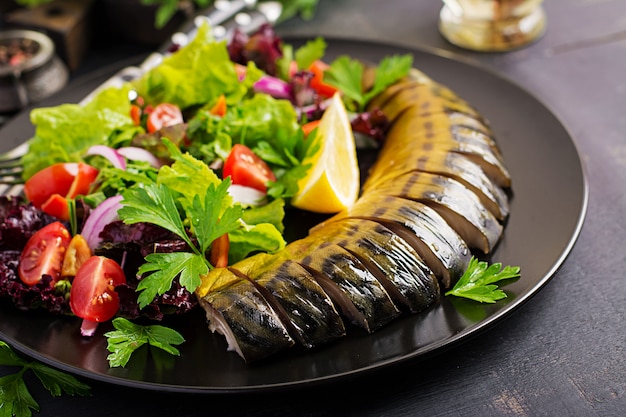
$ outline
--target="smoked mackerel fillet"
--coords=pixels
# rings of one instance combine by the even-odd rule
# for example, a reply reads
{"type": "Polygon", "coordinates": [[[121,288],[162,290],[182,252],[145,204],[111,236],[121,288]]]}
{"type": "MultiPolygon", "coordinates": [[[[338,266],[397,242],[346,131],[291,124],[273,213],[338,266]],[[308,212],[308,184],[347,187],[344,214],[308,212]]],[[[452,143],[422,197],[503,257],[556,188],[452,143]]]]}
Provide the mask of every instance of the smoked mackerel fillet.
{"type": "Polygon", "coordinates": [[[237,352],[247,363],[262,359],[294,346],[312,349],[345,336],[350,328],[373,332],[401,315],[419,313],[437,304],[445,290],[450,288],[464,272],[473,253],[489,254],[501,239],[504,222],[509,214],[508,195],[511,179],[488,122],[475,108],[446,87],[413,68],[408,76],[390,87],[371,101],[369,109],[381,109],[391,123],[391,128],[355,204],[313,228],[307,237],[290,243],[279,253],[254,255],[229,267],[215,269],[203,278],[196,295],[205,311],[210,330],[225,335],[229,350],[237,352]]]}

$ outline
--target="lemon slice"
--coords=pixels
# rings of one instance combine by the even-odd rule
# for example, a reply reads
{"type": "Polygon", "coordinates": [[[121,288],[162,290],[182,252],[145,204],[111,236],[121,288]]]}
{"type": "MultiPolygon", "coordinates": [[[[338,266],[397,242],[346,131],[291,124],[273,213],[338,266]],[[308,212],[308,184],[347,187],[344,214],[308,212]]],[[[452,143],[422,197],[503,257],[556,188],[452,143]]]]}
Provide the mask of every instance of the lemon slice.
{"type": "Polygon", "coordinates": [[[359,170],[354,137],[346,110],[339,94],[337,92],[332,98],[330,103],[322,117],[318,126],[316,139],[320,145],[315,154],[305,159],[303,163],[312,165],[307,175],[298,182],[299,192],[291,199],[291,204],[296,208],[319,213],[336,213],[352,205],[358,197],[359,191],[359,170]]]}

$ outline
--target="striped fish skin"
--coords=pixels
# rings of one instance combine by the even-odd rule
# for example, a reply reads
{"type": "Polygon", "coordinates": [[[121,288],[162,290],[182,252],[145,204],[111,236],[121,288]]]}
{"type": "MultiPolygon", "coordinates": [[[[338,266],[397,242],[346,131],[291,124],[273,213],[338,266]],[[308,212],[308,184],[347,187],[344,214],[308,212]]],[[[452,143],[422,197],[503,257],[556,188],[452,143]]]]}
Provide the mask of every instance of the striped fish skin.
{"type": "MultiPolygon", "coordinates": [[[[392,143],[397,142],[401,149],[414,148],[419,144],[421,153],[435,146],[441,149],[445,146],[445,150],[463,153],[480,165],[491,178],[503,187],[510,187],[510,176],[504,165],[499,149],[491,137],[491,133],[487,122],[477,110],[446,87],[431,80],[423,74],[416,72],[411,76],[390,87],[370,102],[368,109],[378,108],[383,111],[392,124],[379,158],[394,157],[397,149],[392,143]],[[425,137],[431,141],[420,142],[425,137]],[[458,122],[464,118],[466,122],[458,122]],[[435,140],[440,143],[435,145],[435,140]]],[[[414,153],[403,157],[414,158],[419,156],[414,153]]]]}
{"type": "Polygon", "coordinates": [[[404,198],[423,203],[435,209],[462,238],[470,248],[479,250],[486,254],[496,245],[500,238],[503,228],[493,214],[485,207],[474,193],[459,182],[451,178],[439,175],[415,171],[396,178],[392,181],[380,185],[371,193],[387,195],[404,198]]]}
{"type": "MultiPolygon", "coordinates": [[[[494,142],[488,136],[477,133],[460,135],[449,128],[437,131],[425,130],[428,125],[429,115],[420,116],[411,110],[408,110],[394,123],[387,135],[384,147],[380,150],[379,159],[397,159],[406,160],[417,159],[425,153],[435,150],[460,153],[473,161],[481,167],[489,178],[500,187],[509,187],[511,183],[510,174],[504,164],[503,159],[494,142]]],[[[468,132],[467,128],[463,131],[468,132]]]]}
{"type": "Polygon", "coordinates": [[[258,254],[237,264],[231,270],[249,279],[259,287],[259,289],[273,306],[292,335],[300,344],[307,348],[313,348],[339,338],[346,335],[345,326],[331,299],[328,295],[306,269],[292,260],[265,254],[258,254]]]}
{"type": "Polygon", "coordinates": [[[414,171],[418,171],[441,175],[459,181],[474,193],[488,210],[500,221],[505,220],[509,213],[509,206],[508,197],[504,190],[493,183],[479,166],[461,154],[450,152],[433,150],[425,153],[416,159],[378,159],[363,186],[363,193],[367,193],[388,182],[395,181],[400,177],[414,171]]]}
{"type": "Polygon", "coordinates": [[[324,227],[330,222],[344,218],[363,218],[379,222],[400,236],[412,246],[438,278],[444,290],[448,288],[458,280],[467,267],[471,253],[466,243],[450,225],[433,209],[421,203],[387,195],[370,193],[361,197],[354,205],[315,228],[317,230],[324,227]]]}
{"type": "MultiPolygon", "coordinates": [[[[482,116],[475,108],[465,101],[461,99],[445,87],[436,83],[423,84],[415,81],[407,81],[396,85],[397,91],[391,93],[386,101],[382,99],[380,105],[377,104],[376,100],[369,104],[367,108],[379,107],[385,114],[392,123],[409,108],[419,109],[419,115],[421,116],[433,113],[450,112],[457,112],[467,114],[477,119],[481,120],[482,116]]],[[[382,92],[383,95],[388,92],[382,92]]]]}
{"type": "Polygon", "coordinates": [[[294,339],[307,348],[318,346],[345,335],[349,322],[371,333],[403,313],[416,313],[436,304],[443,294],[465,272],[473,251],[491,252],[504,231],[501,224],[509,215],[508,194],[511,178],[488,122],[477,109],[445,86],[434,81],[418,70],[412,69],[407,77],[386,89],[369,103],[368,109],[381,109],[391,123],[391,128],[363,187],[361,196],[353,206],[313,228],[309,236],[291,243],[275,255],[257,255],[224,269],[210,271],[197,294],[207,313],[212,330],[224,333],[230,346],[248,361],[268,356],[295,344],[294,339]],[[263,311],[255,316],[249,309],[258,308],[263,311]],[[270,322],[268,331],[258,329],[270,322]],[[245,336],[245,326],[254,334],[245,336]],[[245,321],[240,327],[236,320],[245,321]]]}
{"type": "Polygon", "coordinates": [[[393,302],[383,286],[369,270],[353,255],[341,247],[326,240],[325,236],[316,235],[310,236],[288,244],[284,250],[287,256],[307,269],[329,295],[342,314],[353,324],[368,332],[373,332],[400,315],[400,311],[393,302]]]}
{"type": "Polygon", "coordinates": [[[402,239],[383,225],[371,220],[351,218],[348,218],[329,223],[323,230],[324,235],[332,242],[344,248],[362,261],[379,280],[399,308],[404,312],[416,313],[424,310],[440,300],[440,289],[437,279],[415,250],[402,239]]]}
{"type": "Polygon", "coordinates": [[[212,271],[215,280],[224,282],[217,288],[208,290],[206,282],[196,293],[201,305],[205,310],[210,330],[224,335],[228,344],[228,350],[237,352],[247,363],[258,361],[278,352],[293,346],[295,342],[275,311],[255,286],[249,281],[237,276],[226,268],[217,268],[212,271]]]}

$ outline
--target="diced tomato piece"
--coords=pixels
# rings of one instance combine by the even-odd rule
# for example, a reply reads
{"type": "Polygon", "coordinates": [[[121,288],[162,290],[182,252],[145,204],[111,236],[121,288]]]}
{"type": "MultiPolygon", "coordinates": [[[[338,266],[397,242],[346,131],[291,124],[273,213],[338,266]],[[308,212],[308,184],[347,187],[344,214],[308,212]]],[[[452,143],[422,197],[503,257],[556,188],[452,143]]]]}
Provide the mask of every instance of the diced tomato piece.
{"type": "Polygon", "coordinates": [[[142,112],[141,108],[137,105],[132,104],[134,105],[131,105],[130,115],[135,125],[139,126],[141,123],[141,116],[142,112]]]}
{"type": "Polygon", "coordinates": [[[216,239],[212,242],[209,260],[212,265],[217,268],[224,267],[228,266],[228,258],[230,243],[228,234],[224,234],[216,239]]]}
{"type": "Polygon", "coordinates": [[[112,318],[117,312],[119,308],[119,297],[115,287],[126,282],[126,278],[123,270],[119,264],[113,260],[102,256],[92,256],[80,267],[72,283],[70,294],[70,306],[73,313],[77,316],[86,320],[97,322],[103,322],[112,318]]]}
{"type": "Polygon", "coordinates": [[[65,221],[69,220],[69,207],[67,199],[59,194],[54,194],[44,203],[40,207],[42,211],[61,220],[65,221]]]}
{"type": "Polygon", "coordinates": [[[28,241],[20,256],[20,260],[18,268],[18,274],[21,280],[26,284],[31,286],[36,284],[42,279],[43,275],[48,275],[52,277],[52,281],[55,282],[61,278],[61,269],[66,250],[70,243],[71,237],[69,232],[61,222],[54,222],[37,231],[28,241]]]}
{"type": "Polygon", "coordinates": [[[209,111],[211,114],[222,117],[226,114],[227,106],[226,99],[224,95],[223,94],[219,96],[217,101],[209,111]]]}
{"type": "Polygon", "coordinates": [[[310,65],[309,69],[314,75],[312,79],[310,84],[312,88],[318,92],[322,96],[326,98],[330,98],[337,92],[336,88],[328,84],[323,81],[324,72],[330,68],[329,65],[320,60],[317,60],[310,65]]]}
{"type": "Polygon", "coordinates": [[[309,122],[305,123],[302,127],[305,137],[306,137],[315,129],[319,126],[320,122],[320,120],[316,120],[309,122]]]}
{"type": "Polygon", "coordinates": [[[164,127],[170,126],[182,123],[184,121],[182,113],[179,107],[170,103],[162,103],[153,108],[148,115],[147,124],[147,129],[149,133],[153,133],[164,127]]]}
{"type": "Polygon", "coordinates": [[[254,153],[251,149],[244,145],[240,144],[234,144],[229,155],[224,163],[223,172],[223,178],[231,177],[232,184],[237,184],[253,188],[266,193],[268,181],[276,181],[276,177],[267,164],[254,153]]]}

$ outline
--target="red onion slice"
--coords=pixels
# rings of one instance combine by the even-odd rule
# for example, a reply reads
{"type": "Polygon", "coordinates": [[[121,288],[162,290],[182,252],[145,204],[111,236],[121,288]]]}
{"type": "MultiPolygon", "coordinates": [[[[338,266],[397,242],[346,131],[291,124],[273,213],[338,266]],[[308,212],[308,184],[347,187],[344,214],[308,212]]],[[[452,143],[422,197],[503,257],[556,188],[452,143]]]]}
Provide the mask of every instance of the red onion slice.
{"type": "Polygon", "coordinates": [[[118,151],[113,148],[103,145],[93,145],[87,150],[86,155],[98,155],[103,157],[110,161],[114,167],[124,170],[126,169],[126,162],[124,158],[118,151]]]}
{"type": "Polygon", "coordinates": [[[229,195],[232,197],[234,202],[239,203],[246,206],[258,206],[264,204],[266,197],[266,193],[253,188],[235,184],[231,184],[228,190],[229,195]]]}
{"type": "Polygon", "coordinates": [[[286,82],[278,78],[266,75],[263,75],[254,85],[254,91],[264,93],[278,99],[292,99],[292,90],[290,85],[286,82]]]}
{"type": "Polygon", "coordinates": [[[95,333],[97,329],[99,323],[95,321],[91,321],[86,319],[83,319],[81,324],[80,331],[82,336],[88,338],[92,337],[95,333]]]}
{"type": "Polygon", "coordinates": [[[116,195],[105,200],[92,211],[86,221],[81,233],[83,237],[92,251],[98,246],[101,240],[99,236],[105,226],[110,223],[118,219],[117,211],[123,206],[120,203],[123,197],[120,195],[116,195]]]}
{"type": "Polygon", "coordinates": [[[153,154],[147,150],[143,148],[137,147],[122,147],[117,150],[118,154],[130,160],[148,162],[152,166],[159,169],[162,165],[161,161],[153,154]]]}

